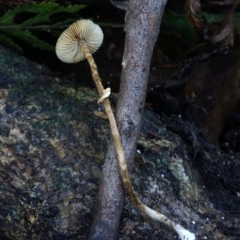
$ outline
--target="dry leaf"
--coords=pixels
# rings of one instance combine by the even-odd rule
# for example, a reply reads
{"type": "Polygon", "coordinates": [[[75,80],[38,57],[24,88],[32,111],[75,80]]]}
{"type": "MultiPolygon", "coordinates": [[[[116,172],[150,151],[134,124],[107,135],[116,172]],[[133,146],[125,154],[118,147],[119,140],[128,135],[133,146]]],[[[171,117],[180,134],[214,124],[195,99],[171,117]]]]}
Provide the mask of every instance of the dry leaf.
{"type": "MultiPolygon", "coordinates": [[[[237,6],[240,2],[239,0],[237,0],[231,9],[226,16],[224,20],[221,24],[217,25],[213,25],[212,30],[215,26],[215,28],[212,32],[212,34],[208,34],[211,36],[207,36],[206,39],[208,39],[213,43],[217,43],[223,41],[225,41],[225,45],[229,45],[233,46],[234,42],[234,31],[233,14],[237,6]]],[[[210,30],[211,32],[211,29],[210,30]]]]}
{"type": "Polygon", "coordinates": [[[199,14],[201,11],[201,4],[200,0],[187,0],[185,6],[186,12],[187,10],[187,15],[193,25],[197,30],[201,30],[202,28],[202,22],[200,17],[199,14]]]}
{"type": "Polygon", "coordinates": [[[108,119],[107,114],[103,112],[99,111],[94,111],[94,115],[96,115],[96,116],[101,118],[102,119],[108,119]]]}

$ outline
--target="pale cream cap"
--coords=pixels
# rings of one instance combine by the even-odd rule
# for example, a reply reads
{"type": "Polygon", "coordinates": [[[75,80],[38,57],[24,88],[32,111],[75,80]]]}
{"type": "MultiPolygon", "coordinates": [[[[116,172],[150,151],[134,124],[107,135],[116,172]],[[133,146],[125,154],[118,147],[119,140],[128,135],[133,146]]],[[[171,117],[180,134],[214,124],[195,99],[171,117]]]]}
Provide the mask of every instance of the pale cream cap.
{"type": "Polygon", "coordinates": [[[101,45],[103,41],[103,33],[100,27],[92,22],[91,20],[79,20],[68,27],[60,36],[57,41],[56,48],[56,53],[59,59],[64,62],[69,63],[75,63],[85,59],[85,57],[83,52],[79,44],[79,40],[84,40],[90,51],[92,53],[96,52],[101,45]]]}

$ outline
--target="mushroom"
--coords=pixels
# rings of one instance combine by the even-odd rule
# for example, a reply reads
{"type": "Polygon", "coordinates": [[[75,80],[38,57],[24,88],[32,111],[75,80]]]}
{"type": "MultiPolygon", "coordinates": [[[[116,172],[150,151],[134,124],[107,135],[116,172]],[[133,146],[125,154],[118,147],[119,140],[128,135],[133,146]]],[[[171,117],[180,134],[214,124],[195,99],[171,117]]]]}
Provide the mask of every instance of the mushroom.
{"type": "Polygon", "coordinates": [[[59,59],[64,62],[69,63],[75,63],[85,59],[85,54],[89,52],[92,53],[96,52],[101,45],[103,40],[103,33],[100,27],[92,22],[91,20],[79,20],[71,25],[62,33],[57,42],[56,47],[56,53],[59,59]],[[84,43],[88,48],[88,52],[86,47],[83,47],[84,43]]]}
{"type": "Polygon", "coordinates": [[[121,172],[122,172],[122,166],[127,166],[126,163],[125,156],[122,145],[116,122],[108,97],[110,94],[110,88],[104,89],[101,82],[95,62],[92,55],[100,46],[103,40],[103,34],[101,28],[90,20],[79,20],[68,27],[60,36],[57,41],[56,46],[56,53],[59,59],[67,63],[75,63],[80,61],[86,58],[88,60],[91,70],[93,79],[95,83],[100,96],[98,103],[102,102],[104,106],[110,126],[111,131],[113,138],[121,172]]]}
{"type": "Polygon", "coordinates": [[[103,34],[100,27],[89,20],[79,20],[71,25],[62,33],[57,42],[56,47],[56,53],[59,59],[67,63],[76,63],[86,58],[88,61],[92,72],[92,76],[100,96],[98,103],[102,102],[104,106],[109,122],[114,143],[117,155],[120,170],[124,186],[130,198],[135,206],[143,212],[152,218],[165,223],[176,230],[181,240],[187,239],[190,240],[195,240],[195,235],[169,219],[164,215],[155,211],[143,204],[134,191],[128,170],[124,152],[116,122],[108,97],[110,94],[110,88],[104,89],[101,82],[95,62],[92,55],[100,46],[103,40],[103,34]]]}
{"type": "Polygon", "coordinates": [[[92,22],[91,20],[79,20],[68,27],[60,36],[57,41],[56,46],[56,53],[59,59],[64,62],[69,63],[76,63],[86,58],[88,60],[92,73],[93,79],[101,97],[103,95],[104,91],[100,78],[98,74],[97,67],[93,58],[92,53],[96,52],[102,43],[103,39],[103,33],[100,27],[92,22]]]}

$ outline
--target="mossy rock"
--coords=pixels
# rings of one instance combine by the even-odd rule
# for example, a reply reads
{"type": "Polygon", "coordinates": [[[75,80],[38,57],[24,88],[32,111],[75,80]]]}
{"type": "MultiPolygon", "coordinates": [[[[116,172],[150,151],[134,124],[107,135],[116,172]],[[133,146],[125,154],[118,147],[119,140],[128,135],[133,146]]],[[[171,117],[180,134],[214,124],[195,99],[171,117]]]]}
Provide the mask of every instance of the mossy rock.
{"type": "MultiPolygon", "coordinates": [[[[102,106],[97,104],[98,96],[94,89],[84,88],[68,81],[58,78],[46,68],[34,63],[15,53],[0,46],[0,173],[0,230],[0,239],[86,239],[91,225],[91,215],[98,189],[104,157],[110,137],[108,121],[95,116],[94,111],[102,110],[102,106]]],[[[132,175],[134,186],[143,202],[166,215],[196,233],[199,239],[237,239],[239,235],[239,215],[233,215],[212,203],[198,167],[194,167],[194,162],[191,158],[197,147],[190,141],[183,138],[180,134],[178,117],[168,119],[146,110],[144,118],[136,155],[136,161],[132,175]],[[228,218],[223,220],[223,215],[228,218]]],[[[164,225],[150,220],[134,208],[127,198],[122,216],[119,234],[119,239],[172,239],[176,238],[176,233],[164,225]]],[[[206,150],[202,157],[204,161],[217,155],[206,150]]],[[[237,204],[237,196],[231,202],[237,204]]]]}

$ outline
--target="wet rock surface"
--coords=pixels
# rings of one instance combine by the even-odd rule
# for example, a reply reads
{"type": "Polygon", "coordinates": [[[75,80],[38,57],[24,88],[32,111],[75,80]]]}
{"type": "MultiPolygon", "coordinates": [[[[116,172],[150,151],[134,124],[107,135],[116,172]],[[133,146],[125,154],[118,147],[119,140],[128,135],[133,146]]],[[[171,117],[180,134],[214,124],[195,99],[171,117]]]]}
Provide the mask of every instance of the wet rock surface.
{"type": "MultiPolygon", "coordinates": [[[[89,89],[59,78],[53,74],[49,70],[26,59],[0,46],[0,192],[0,239],[86,239],[91,225],[92,211],[99,184],[104,157],[110,137],[108,122],[94,115],[94,111],[103,110],[97,103],[98,96],[95,90],[89,89]]],[[[240,165],[239,156],[234,153],[225,154],[212,147],[204,137],[194,126],[177,116],[168,117],[159,115],[149,111],[145,111],[135,164],[131,177],[136,191],[144,203],[168,216],[169,218],[196,233],[197,239],[227,239],[236,240],[240,238],[240,214],[239,210],[240,200],[239,194],[240,184],[239,173],[240,165]]],[[[154,221],[143,215],[133,206],[127,197],[122,215],[119,233],[119,239],[161,239],[168,240],[177,239],[177,234],[164,225],[154,221]]]]}

